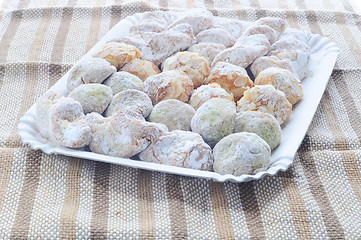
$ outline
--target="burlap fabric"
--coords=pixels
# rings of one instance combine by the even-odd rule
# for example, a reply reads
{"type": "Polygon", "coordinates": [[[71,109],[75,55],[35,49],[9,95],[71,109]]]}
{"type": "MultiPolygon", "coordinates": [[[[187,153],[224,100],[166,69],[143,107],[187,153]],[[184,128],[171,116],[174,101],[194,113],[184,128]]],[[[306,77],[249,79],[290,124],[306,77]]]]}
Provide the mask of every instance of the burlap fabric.
{"type": "Polygon", "coordinates": [[[361,24],[361,17],[353,2],[346,0],[234,0],[213,1],[170,0],[124,3],[111,0],[25,1],[2,1],[0,21],[0,227],[0,239],[82,239],[86,238],[99,239],[169,239],[325,239],[359,239],[361,235],[361,24]],[[264,16],[278,16],[286,19],[290,26],[324,35],[335,41],[342,51],[312,123],[290,169],[275,176],[252,182],[239,184],[223,183],[140,170],[114,165],[62,156],[50,156],[22,144],[17,134],[17,122],[26,110],[50,87],[118,21],[133,13],[159,9],[188,8],[197,6],[206,7],[216,15],[253,21],[264,16]]]}

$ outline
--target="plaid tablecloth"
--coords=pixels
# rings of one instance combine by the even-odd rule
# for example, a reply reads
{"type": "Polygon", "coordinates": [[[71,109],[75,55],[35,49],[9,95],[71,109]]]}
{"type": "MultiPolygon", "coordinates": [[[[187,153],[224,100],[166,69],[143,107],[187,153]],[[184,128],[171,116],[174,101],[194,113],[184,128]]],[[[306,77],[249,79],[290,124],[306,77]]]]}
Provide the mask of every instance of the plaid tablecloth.
{"type": "Polygon", "coordinates": [[[169,239],[332,239],[360,239],[361,233],[361,16],[352,0],[203,0],[154,0],[147,2],[126,2],[111,0],[71,0],[67,1],[47,0],[1,1],[0,30],[0,239],[82,239],[86,238],[99,239],[169,239]],[[22,144],[17,133],[18,120],[31,105],[50,87],[118,21],[137,12],[161,9],[183,8],[204,7],[210,9],[216,15],[253,21],[264,16],[276,16],[284,18],[290,26],[321,34],[333,40],[341,50],[337,63],[312,123],[290,169],[275,176],[247,183],[223,183],[141,170],[62,156],[47,155],[22,144]]]}

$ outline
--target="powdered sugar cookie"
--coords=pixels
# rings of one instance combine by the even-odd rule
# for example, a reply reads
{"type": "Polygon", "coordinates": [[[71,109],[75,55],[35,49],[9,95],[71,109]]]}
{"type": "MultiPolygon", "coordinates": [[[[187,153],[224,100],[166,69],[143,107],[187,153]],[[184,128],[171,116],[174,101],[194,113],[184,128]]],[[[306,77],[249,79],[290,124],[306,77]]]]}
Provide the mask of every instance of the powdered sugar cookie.
{"type": "Polygon", "coordinates": [[[275,148],[280,144],[281,138],[281,128],[276,118],[271,115],[270,114],[256,111],[246,111],[237,113],[235,121],[234,133],[241,132],[247,132],[254,133],[261,137],[270,147],[272,151],[275,148]]]}
{"type": "Polygon", "coordinates": [[[204,141],[212,147],[220,140],[224,137],[232,133],[234,128],[236,112],[236,108],[234,102],[223,98],[213,98],[206,101],[203,105],[199,107],[191,121],[191,127],[192,131],[198,133],[203,137],[204,141]]]}
{"type": "Polygon", "coordinates": [[[187,11],[182,14],[177,20],[172,23],[169,27],[172,27],[181,24],[186,23],[191,25],[194,35],[196,35],[200,32],[207,29],[211,26],[213,20],[213,16],[211,12],[205,9],[198,8],[194,8],[192,9],[187,11]]]}
{"type": "Polygon", "coordinates": [[[63,146],[73,148],[78,148],[83,147],[89,144],[91,140],[91,130],[84,118],[84,115],[82,107],[80,103],[71,98],[65,97],[58,101],[49,108],[48,114],[49,128],[51,135],[51,139],[63,146]]]}
{"type": "Polygon", "coordinates": [[[286,24],[285,20],[282,19],[277,17],[265,17],[258,19],[255,23],[255,25],[266,25],[270,27],[274,30],[278,32],[278,34],[282,34],[285,30],[286,28],[286,24]]]}
{"type": "Polygon", "coordinates": [[[230,47],[233,46],[236,41],[236,38],[231,35],[226,29],[222,28],[211,28],[200,32],[196,37],[197,43],[204,42],[209,42],[222,44],[226,46],[226,47],[230,47]]]}
{"type": "Polygon", "coordinates": [[[203,57],[210,63],[213,61],[216,56],[217,55],[222,51],[226,49],[224,45],[222,44],[206,42],[203,42],[196,44],[188,48],[187,51],[191,52],[195,52],[199,54],[199,55],[203,57]]]}
{"type": "Polygon", "coordinates": [[[169,131],[178,130],[190,131],[191,128],[190,125],[191,120],[195,113],[195,109],[190,105],[175,99],[170,99],[159,102],[154,107],[148,118],[149,122],[154,122],[161,123],[167,126],[169,131]]]}
{"type": "Polygon", "coordinates": [[[99,50],[92,56],[96,58],[101,58],[106,60],[118,69],[135,58],[139,58],[141,54],[141,53],[136,47],[132,45],[128,45],[124,43],[116,42],[111,42],[107,43],[99,50]]]}
{"type": "Polygon", "coordinates": [[[194,88],[198,87],[203,84],[204,79],[208,76],[210,72],[209,63],[206,59],[202,57],[197,53],[190,52],[184,51],[186,52],[179,52],[165,60],[162,65],[162,71],[176,70],[180,70],[186,73],[190,77],[193,82],[194,88]]]}
{"type": "Polygon", "coordinates": [[[271,45],[276,41],[278,40],[280,33],[274,30],[270,27],[266,25],[258,25],[260,26],[255,25],[246,29],[244,33],[242,34],[241,38],[245,38],[249,36],[254,35],[261,34],[266,36],[268,40],[271,45]]]}
{"type": "Polygon", "coordinates": [[[141,91],[143,90],[143,81],[138,77],[130,73],[124,71],[120,71],[115,73],[114,73],[107,79],[103,82],[103,83],[111,88],[113,95],[114,95],[122,91],[129,89],[133,89],[141,91]]]}
{"type": "Polygon", "coordinates": [[[162,124],[146,122],[142,116],[135,112],[124,109],[118,111],[113,115],[105,119],[103,123],[93,125],[93,138],[90,144],[91,151],[112,156],[128,158],[144,150],[151,142],[155,142],[160,136],[166,133],[166,127],[162,124]]]}
{"type": "Polygon", "coordinates": [[[214,159],[214,163],[213,167],[214,171],[220,174],[231,174],[235,176],[240,176],[243,174],[255,174],[260,171],[265,170],[269,167],[270,164],[271,150],[267,143],[261,138],[257,135],[253,133],[241,132],[243,133],[235,133],[228,136],[219,141],[217,145],[213,148],[214,159]]]}
{"type": "Polygon", "coordinates": [[[152,101],[153,105],[154,105],[163,100],[170,99],[175,99],[179,100],[183,102],[188,102],[188,101],[193,89],[193,84],[192,80],[188,76],[188,75],[181,71],[177,70],[172,70],[168,71],[165,71],[159,74],[151,76],[144,81],[144,92],[149,96],[152,101]]]}
{"type": "Polygon", "coordinates": [[[231,35],[237,39],[241,37],[242,33],[250,26],[250,23],[236,19],[219,19],[215,18],[213,22],[212,26],[217,28],[220,27],[221,27],[227,30],[231,35]]]}
{"type": "Polygon", "coordinates": [[[229,100],[232,101],[234,100],[233,95],[232,93],[229,93],[224,89],[217,83],[211,83],[209,84],[200,86],[200,87],[194,90],[193,90],[189,103],[193,108],[197,110],[203,103],[212,98],[224,98],[229,100]]]}
{"type": "Polygon", "coordinates": [[[259,75],[260,72],[268,68],[272,67],[276,67],[289,70],[291,71],[293,70],[291,64],[290,60],[284,59],[286,60],[282,60],[275,56],[263,56],[258,58],[251,64],[250,69],[252,73],[255,78],[259,75]]]}
{"type": "Polygon", "coordinates": [[[81,85],[72,91],[68,96],[81,103],[81,105],[85,114],[92,112],[96,112],[102,114],[109,104],[113,96],[111,88],[105,85],[101,84],[85,84],[81,85]]]}
{"type": "Polygon", "coordinates": [[[187,131],[176,130],[162,136],[155,142],[151,144],[139,155],[141,160],[180,167],[189,168],[199,170],[211,170],[213,161],[212,149],[204,142],[202,138],[199,134],[187,131]]]}
{"type": "Polygon", "coordinates": [[[105,112],[105,116],[110,116],[114,114],[118,111],[122,109],[132,110],[133,111],[143,116],[143,117],[147,117],[150,113],[152,111],[153,107],[151,100],[145,93],[134,89],[129,89],[118,93],[114,96],[109,106],[106,110],[105,112]]]}
{"type": "Polygon", "coordinates": [[[81,62],[72,69],[67,80],[67,88],[69,92],[73,90],[77,87],[83,84],[96,83],[101,83],[108,77],[113,73],[116,72],[116,68],[109,63],[105,60],[100,58],[91,58],[81,62]]]}
{"type": "Polygon", "coordinates": [[[150,76],[155,75],[160,73],[160,71],[158,67],[153,63],[150,61],[145,60],[138,58],[136,58],[134,59],[122,67],[121,70],[124,71],[128,72],[137,76],[143,81],[144,81],[150,76]]]}
{"type": "Polygon", "coordinates": [[[130,28],[129,32],[160,32],[165,31],[168,25],[166,21],[162,19],[158,19],[152,18],[154,19],[149,19],[141,20],[136,24],[130,28]]]}
{"type": "Polygon", "coordinates": [[[273,67],[264,70],[259,74],[255,80],[254,85],[273,85],[277,89],[285,93],[287,100],[293,105],[302,99],[303,95],[303,90],[299,80],[293,75],[291,71],[284,69],[273,67]]]}
{"type": "Polygon", "coordinates": [[[237,102],[238,110],[239,112],[248,111],[258,111],[268,113],[274,116],[281,125],[290,115],[292,111],[292,106],[287,99],[284,93],[280,91],[275,89],[272,85],[257,85],[252,88],[244,92],[244,96],[237,102]]]}
{"type": "Polygon", "coordinates": [[[238,101],[242,97],[245,90],[250,89],[253,85],[253,83],[249,77],[246,70],[243,68],[229,63],[223,62],[219,62],[214,65],[208,78],[204,82],[204,84],[215,82],[219,84],[224,89],[228,92],[233,94],[235,100],[238,101]]]}

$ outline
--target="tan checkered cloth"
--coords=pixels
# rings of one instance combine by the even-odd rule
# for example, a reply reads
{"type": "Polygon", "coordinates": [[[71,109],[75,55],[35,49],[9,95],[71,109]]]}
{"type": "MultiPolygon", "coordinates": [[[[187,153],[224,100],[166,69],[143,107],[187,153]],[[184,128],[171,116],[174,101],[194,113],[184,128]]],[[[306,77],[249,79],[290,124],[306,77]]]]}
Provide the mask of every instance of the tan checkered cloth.
{"type": "Polygon", "coordinates": [[[67,1],[47,0],[1,1],[0,41],[0,239],[82,239],[86,238],[99,239],[169,239],[335,239],[360,239],[361,233],[361,39],[361,16],[352,0],[203,0],[153,0],[148,3],[135,2],[129,3],[112,0],[71,0],[67,1]],[[239,184],[223,183],[140,170],[114,165],[62,156],[47,155],[22,144],[17,134],[18,120],[37,98],[51,86],[115,24],[128,15],[149,10],[206,7],[216,15],[253,21],[264,16],[278,16],[286,19],[290,26],[324,35],[335,41],[342,51],[312,123],[290,169],[275,176],[252,182],[239,184]]]}

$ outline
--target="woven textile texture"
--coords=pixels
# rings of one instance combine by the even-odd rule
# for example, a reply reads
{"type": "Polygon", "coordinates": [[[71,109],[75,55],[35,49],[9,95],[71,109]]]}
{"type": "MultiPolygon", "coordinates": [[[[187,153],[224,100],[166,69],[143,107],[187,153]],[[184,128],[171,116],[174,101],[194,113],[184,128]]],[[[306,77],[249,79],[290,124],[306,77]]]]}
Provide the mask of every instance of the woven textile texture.
{"type": "Polygon", "coordinates": [[[215,1],[211,0],[154,0],[147,2],[122,2],[111,0],[71,0],[67,1],[45,0],[2,1],[0,7],[0,194],[0,239],[82,239],[86,238],[99,239],[277,239],[358,239],[361,235],[361,41],[361,17],[354,3],[348,0],[232,0],[215,1]],[[184,9],[194,7],[206,7],[216,15],[252,21],[265,16],[278,16],[286,20],[289,26],[321,34],[335,42],[341,50],[338,60],[315,116],[291,168],[274,176],[247,183],[223,183],[141,170],[64,156],[47,155],[22,144],[17,133],[18,121],[28,109],[50,87],[113,26],[120,20],[134,13],[162,9],[184,9]]]}

